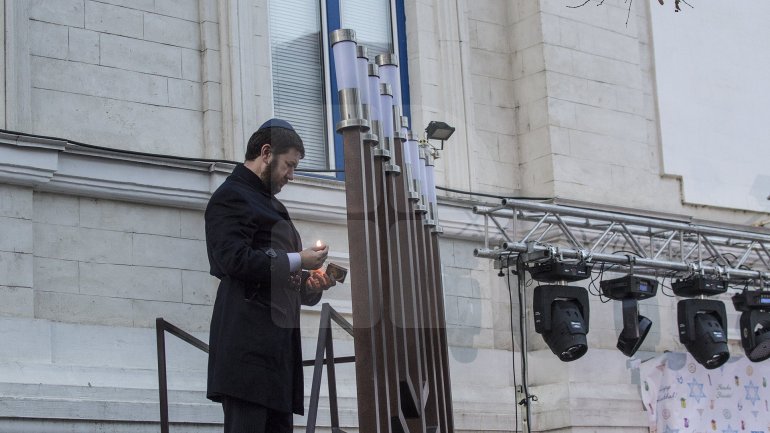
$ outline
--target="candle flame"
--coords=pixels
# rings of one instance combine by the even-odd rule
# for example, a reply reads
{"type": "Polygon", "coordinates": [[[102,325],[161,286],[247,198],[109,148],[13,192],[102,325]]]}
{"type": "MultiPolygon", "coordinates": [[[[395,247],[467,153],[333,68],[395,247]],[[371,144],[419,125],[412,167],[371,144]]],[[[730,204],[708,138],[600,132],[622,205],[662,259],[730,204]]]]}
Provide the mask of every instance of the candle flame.
{"type": "Polygon", "coordinates": [[[317,240],[316,245],[318,247],[322,247],[322,245],[323,245],[321,240],[317,240]]]}

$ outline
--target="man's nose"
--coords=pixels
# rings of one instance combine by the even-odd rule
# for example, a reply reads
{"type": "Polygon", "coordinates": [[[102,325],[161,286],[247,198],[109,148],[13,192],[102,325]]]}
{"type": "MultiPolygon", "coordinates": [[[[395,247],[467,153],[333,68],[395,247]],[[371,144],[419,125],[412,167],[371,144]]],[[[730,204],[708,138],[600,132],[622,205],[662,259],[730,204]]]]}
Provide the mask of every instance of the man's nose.
{"type": "Polygon", "coordinates": [[[290,168],[287,174],[287,176],[288,180],[292,181],[294,178],[294,168],[290,168]]]}

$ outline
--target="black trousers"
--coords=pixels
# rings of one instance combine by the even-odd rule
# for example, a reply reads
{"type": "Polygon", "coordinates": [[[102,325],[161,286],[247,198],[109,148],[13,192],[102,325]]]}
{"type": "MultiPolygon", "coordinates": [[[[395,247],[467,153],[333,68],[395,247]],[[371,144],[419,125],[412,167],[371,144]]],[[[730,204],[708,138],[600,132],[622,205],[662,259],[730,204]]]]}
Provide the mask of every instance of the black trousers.
{"type": "Polygon", "coordinates": [[[288,413],[276,411],[257,404],[231,397],[224,397],[222,401],[224,416],[224,433],[293,433],[293,418],[292,413],[288,413]]]}

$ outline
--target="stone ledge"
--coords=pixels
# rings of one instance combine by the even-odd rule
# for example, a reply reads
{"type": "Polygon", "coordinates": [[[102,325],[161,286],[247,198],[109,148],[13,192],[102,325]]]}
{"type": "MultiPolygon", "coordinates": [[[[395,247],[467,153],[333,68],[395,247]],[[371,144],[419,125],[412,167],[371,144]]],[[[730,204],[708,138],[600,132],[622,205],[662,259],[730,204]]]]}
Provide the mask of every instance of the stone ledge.
{"type": "MultiPolygon", "coordinates": [[[[71,426],[67,432],[74,431],[84,432],[101,431],[93,423],[116,426],[116,431],[144,431],[147,425],[158,427],[159,418],[158,389],[139,389],[31,384],[0,383],[0,431],[28,431],[34,424],[47,424],[39,431],[58,432],[57,422],[71,426]],[[2,429],[15,423],[17,427],[7,430],[2,429]]],[[[204,391],[188,391],[170,390],[169,395],[169,420],[179,428],[211,431],[221,431],[222,413],[220,405],[206,400],[204,391]]],[[[515,418],[512,406],[502,403],[462,402],[455,401],[455,426],[462,431],[510,431],[515,418]]],[[[340,390],[346,394],[338,396],[340,424],[348,432],[356,431],[358,423],[355,389],[344,385],[340,390]]],[[[322,389],[317,421],[320,433],[330,426],[330,416],[325,384],[322,389]]],[[[294,416],[294,423],[297,428],[306,426],[306,416],[294,416]]],[[[305,408],[309,403],[309,396],[305,397],[305,408]]]]}
{"type": "MultiPolygon", "coordinates": [[[[162,157],[80,145],[61,140],[0,131],[0,183],[27,186],[39,191],[199,210],[204,210],[210,196],[232,171],[233,163],[194,160],[185,158],[162,157]]],[[[280,197],[295,219],[345,224],[347,219],[344,182],[314,176],[299,176],[280,197]]],[[[472,203],[443,197],[440,206],[441,223],[449,237],[483,239],[483,218],[471,213],[472,203]]]]}

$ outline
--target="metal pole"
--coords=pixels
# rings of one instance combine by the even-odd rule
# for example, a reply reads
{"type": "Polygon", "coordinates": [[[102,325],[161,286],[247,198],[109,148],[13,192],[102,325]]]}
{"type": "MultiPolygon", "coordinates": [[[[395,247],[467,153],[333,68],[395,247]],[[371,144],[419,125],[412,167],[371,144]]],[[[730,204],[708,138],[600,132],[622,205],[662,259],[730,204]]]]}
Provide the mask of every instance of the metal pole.
{"type": "Polygon", "coordinates": [[[448,347],[446,329],[445,311],[443,287],[443,282],[438,241],[438,233],[429,228],[428,239],[432,258],[434,283],[432,292],[435,297],[435,302],[436,310],[435,314],[438,325],[437,331],[438,335],[440,363],[439,368],[443,385],[443,391],[442,395],[444,403],[446,423],[446,429],[441,430],[451,433],[454,433],[453,410],[450,375],[448,347]]]}
{"type": "Polygon", "coordinates": [[[314,366],[309,407],[307,418],[306,433],[315,433],[318,407],[320,396],[320,390],[324,356],[324,350],[326,346],[326,341],[329,337],[330,324],[328,304],[323,304],[321,313],[314,366]]]}
{"type": "Polygon", "coordinates": [[[166,367],[165,336],[165,321],[161,318],[156,318],[156,338],[158,361],[159,394],[160,416],[160,421],[161,433],[169,433],[168,402],[167,376],[166,367]]]}
{"type": "MultiPolygon", "coordinates": [[[[757,240],[763,242],[770,242],[770,235],[733,230],[688,223],[676,222],[663,219],[645,217],[570,207],[511,199],[504,199],[503,204],[510,208],[544,212],[548,212],[577,217],[595,219],[602,219],[663,229],[691,231],[707,235],[721,236],[745,240],[757,240]]],[[[489,212],[492,208],[481,206],[474,207],[474,212],[481,214],[489,212]]],[[[499,214],[499,211],[494,213],[499,214]]]]}
{"type": "Polygon", "coordinates": [[[370,204],[374,199],[371,189],[364,187],[371,184],[371,153],[366,154],[367,146],[363,145],[360,129],[348,128],[343,133],[346,179],[346,197],[351,277],[354,330],[355,363],[359,417],[359,427],[362,432],[384,433],[390,430],[380,422],[382,416],[381,407],[387,398],[384,373],[382,350],[382,330],[380,301],[382,294],[378,289],[379,263],[373,261],[379,257],[376,244],[372,243],[369,233],[377,229],[374,211],[370,204]],[[368,169],[369,176],[365,177],[368,169]]]}
{"type": "Polygon", "coordinates": [[[522,419],[522,433],[531,433],[531,405],[530,396],[528,388],[528,334],[527,329],[528,321],[526,308],[528,304],[526,295],[525,270],[523,262],[518,259],[516,265],[518,279],[517,280],[517,289],[520,293],[521,299],[519,307],[522,320],[520,324],[522,338],[520,351],[522,359],[521,368],[522,390],[524,410],[524,415],[522,419]]]}
{"type": "MultiPolygon", "coordinates": [[[[684,272],[691,270],[691,265],[684,263],[649,259],[636,257],[634,260],[636,266],[670,270],[684,272]]],[[[602,262],[613,263],[622,265],[629,264],[629,257],[615,254],[593,253],[591,259],[595,262],[602,262]]],[[[731,278],[755,278],[770,279],[770,273],[733,268],[727,270],[731,278]]],[[[528,244],[516,243],[504,243],[503,250],[510,252],[528,252],[528,244]]],[[[476,249],[473,254],[477,257],[494,259],[498,257],[501,252],[497,250],[476,249]]],[[[582,252],[573,249],[563,248],[559,248],[560,255],[569,259],[578,259],[582,258],[582,252]]],[[[702,265],[698,268],[707,273],[719,274],[724,268],[714,266],[702,265]]],[[[534,251],[548,251],[549,247],[542,245],[533,245],[534,251]]]]}

